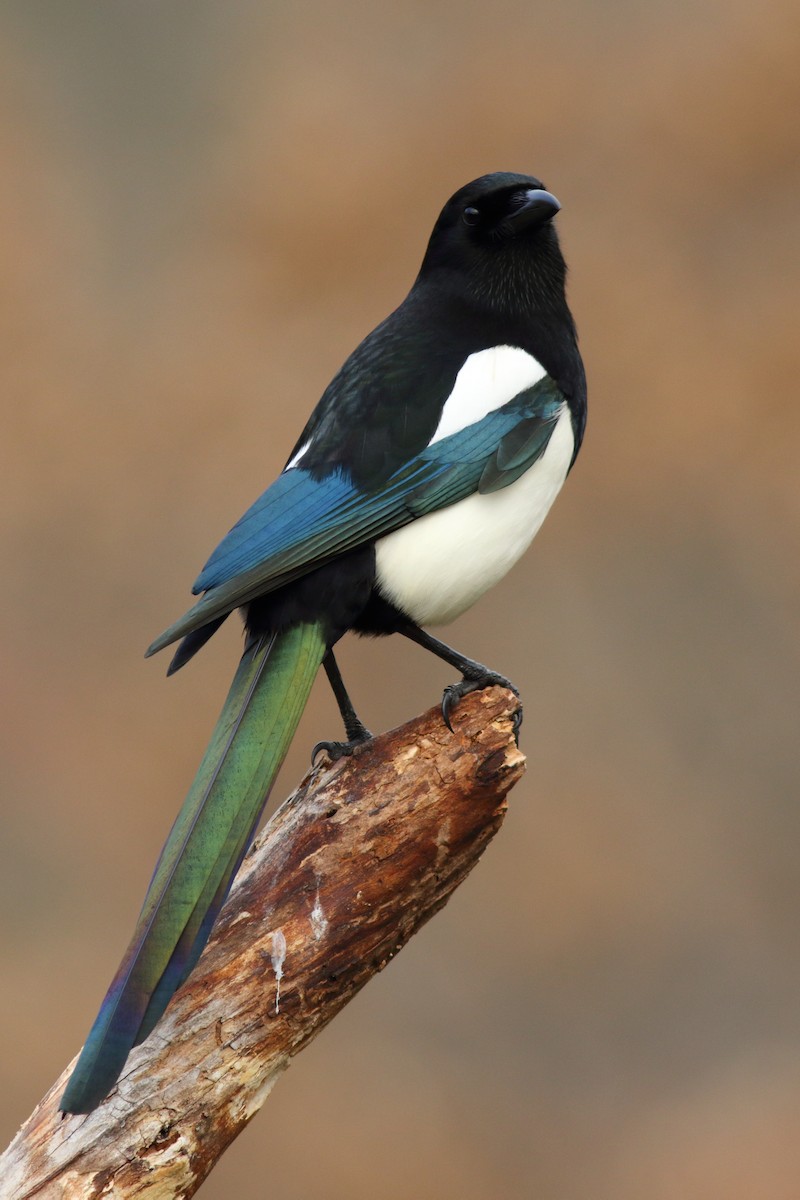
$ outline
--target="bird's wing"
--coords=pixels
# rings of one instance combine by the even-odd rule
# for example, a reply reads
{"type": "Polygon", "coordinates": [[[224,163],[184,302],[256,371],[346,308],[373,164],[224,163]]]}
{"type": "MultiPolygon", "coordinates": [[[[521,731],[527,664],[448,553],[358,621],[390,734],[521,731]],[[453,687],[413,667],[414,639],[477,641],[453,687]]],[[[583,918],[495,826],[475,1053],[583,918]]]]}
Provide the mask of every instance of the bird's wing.
{"type": "Polygon", "coordinates": [[[212,554],[192,589],[201,599],[151,644],[148,655],[221,618],[230,611],[280,587],[347,552],[375,540],[425,514],[454,503],[474,493],[497,491],[518,479],[543,453],[566,401],[552,380],[547,376],[503,406],[465,428],[432,443],[369,492],[355,486],[345,471],[337,469],[319,479],[300,466],[286,470],[240,519],[212,554]]]}

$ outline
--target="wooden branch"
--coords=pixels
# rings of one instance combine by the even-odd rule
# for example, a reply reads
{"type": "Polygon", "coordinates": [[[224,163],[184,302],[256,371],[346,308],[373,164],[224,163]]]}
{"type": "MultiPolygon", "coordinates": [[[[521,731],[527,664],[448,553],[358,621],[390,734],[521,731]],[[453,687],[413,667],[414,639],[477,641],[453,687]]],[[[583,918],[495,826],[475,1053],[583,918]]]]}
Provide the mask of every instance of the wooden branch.
{"type": "Polygon", "coordinates": [[[512,718],[518,706],[512,693],[495,688],[467,696],[454,715],[455,734],[448,733],[437,708],[371,743],[353,757],[315,769],[275,814],[246,860],[201,961],[149,1039],[132,1054],[116,1090],[89,1116],[62,1116],[56,1109],[71,1067],[55,1083],[0,1160],[0,1199],[56,1200],[145,1197],[149,1200],[192,1196],[226,1148],[257,1111],[291,1060],[375,973],[382,969],[416,930],[440,908],[472,868],[504,818],[506,794],[524,771],[524,758],[515,745],[512,718]]]}

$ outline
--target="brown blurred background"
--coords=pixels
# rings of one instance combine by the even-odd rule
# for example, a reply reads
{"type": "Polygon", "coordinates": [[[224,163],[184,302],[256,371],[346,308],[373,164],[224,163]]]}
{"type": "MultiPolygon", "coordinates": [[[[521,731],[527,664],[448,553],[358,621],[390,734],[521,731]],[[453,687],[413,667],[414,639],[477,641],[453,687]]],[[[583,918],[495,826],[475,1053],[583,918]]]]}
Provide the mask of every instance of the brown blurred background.
{"type": "MultiPolygon", "coordinates": [[[[4,1143],[81,1043],[130,932],[153,862],[204,746],[238,656],[233,621],[188,670],[166,683],[163,660],[144,663],[143,646],[187,604],[189,584],[215,542],[278,470],[324,385],[351,348],[407,291],[439,207],[456,186],[489,169],[534,171],[555,191],[590,384],[589,433],[577,468],[525,564],[449,632],[456,645],[512,675],[524,691],[529,771],[484,862],[447,908],[298,1061],[201,1193],[220,1200],[487,1200],[794,1200],[800,1187],[800,957],[798,953],[798,421],[800,236],[800,8],[790,1],[711,0],[360,4],[191,0],[6,0],[0,15],[0,304],[2,308],[2,844],[0,848],[0,1142],[4,1143]]],[[[347,642],[341,655],[359,710],[374,730],[392,726],[435,701],[448,673],[408,645],[347,642]]],[[[312,742],[339,731],[332,700],[318,686],[282,778],[284,792],[304,769],[312,742]]]]}

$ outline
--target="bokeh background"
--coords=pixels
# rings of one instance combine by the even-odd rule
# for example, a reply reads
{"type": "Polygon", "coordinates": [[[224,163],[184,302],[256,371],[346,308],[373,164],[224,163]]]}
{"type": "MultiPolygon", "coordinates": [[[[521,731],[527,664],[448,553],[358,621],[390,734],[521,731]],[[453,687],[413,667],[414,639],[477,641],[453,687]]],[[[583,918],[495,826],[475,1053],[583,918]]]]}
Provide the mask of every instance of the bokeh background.
{"type": "MultiPolygon", "coordinates": [[[[204,1187],[203,1197],[288,1200],[530,1200],[789,1200],[800,1187],[800,956],[798,952],[798,635],[800,491],[797,486],[800,262],[800,8],[790,0],[594,0],[327,4],[284,0],[6,0],[0,11],[1,592],[0,1139],[3,1145],[80,1044],[126,942],[156,855],[201,753],[239,653],[234,621],[188,670],[168,682],[141,650],[185,605],[191,580],[218,538],[280,468],[312,405],[351,347],[406,294],[440,204],[466,180],[491,169],[533,171],[554,190],[590,383],[589,433],[577,468],[525,564],[449,632],[455,644],[512,675],[524,691],[529,768],[501,833],[454,901],[301,1057],[204,1187]]],[[[341,653],[357,706],[373,729],[389,728],[433,702],[448,676],[439,663],[405,645],[351,643],[341,653]]],[[[285,770],[283,792],[304,769],[311,743],[338,730],[333,703],[318,686],[285,770]]]]}

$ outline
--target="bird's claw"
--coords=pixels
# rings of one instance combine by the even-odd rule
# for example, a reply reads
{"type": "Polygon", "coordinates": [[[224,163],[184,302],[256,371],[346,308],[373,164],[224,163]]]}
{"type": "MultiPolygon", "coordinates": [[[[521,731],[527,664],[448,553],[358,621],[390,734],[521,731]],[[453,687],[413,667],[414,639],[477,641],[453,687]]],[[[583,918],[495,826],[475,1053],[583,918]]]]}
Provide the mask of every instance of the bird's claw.
{"type": "MultiPolygon", "coordinates": [[[[450,732],[454,732],[450,717],[453,711],[463,697],[472,692],[492,686],[498,686],[510,689],[518,698],[519,692],[515,685],[505,677],[495,672],[485,670],[473,675],[464,675],[461,681],[449,685],[444,689],[441,706],[443,720],[450,732]]],[[[515,740],[517,740],[519,730],[522,720],[522,706],[516,710],[513,719],[515,740]]]]}
{"type": "Polygon", "coordinates": [[[351,756],[358,747],[371,740],[372,735],[365,727],[361,733],[347,741],[321,741],[315,744],[311,753],[311,763],[312,769],[316,764],[317,757],[322,751],[326,753],[331,762],[337,762],[340,758],[351,756]]]}
{"type": "Polygon", "coordinates": [[[519,735],[523,720],[523,707],[521,702],[511,717],[514,740],[518,749],[519,746],[519,735]]]}
{"type": "Polygon", "coordinates": [[[476,688],[474,684],[464,679],[460,683],[450,684],[444,690],[441,705],[441,710],[444,723],[450,732],[454,732],[451,720],[451,714],[462,698],[476,688]]]}

